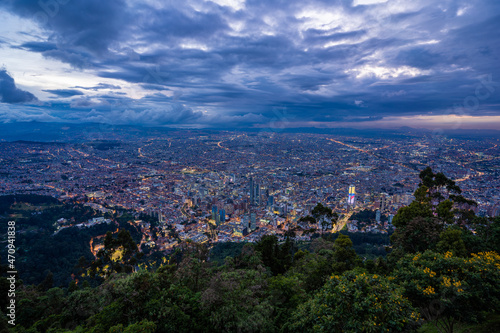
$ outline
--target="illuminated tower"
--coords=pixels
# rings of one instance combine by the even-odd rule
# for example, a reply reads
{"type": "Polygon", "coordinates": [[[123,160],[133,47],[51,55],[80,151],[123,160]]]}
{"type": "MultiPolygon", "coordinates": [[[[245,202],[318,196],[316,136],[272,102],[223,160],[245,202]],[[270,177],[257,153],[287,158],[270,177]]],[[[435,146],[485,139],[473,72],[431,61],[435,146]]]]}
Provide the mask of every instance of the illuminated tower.
{"type": "Polygon", "coordinates": [[[353,185],[349,186],[348,199],[348,205],[351,206],[355,206],[355,187],[356,186],[353,185]]]}

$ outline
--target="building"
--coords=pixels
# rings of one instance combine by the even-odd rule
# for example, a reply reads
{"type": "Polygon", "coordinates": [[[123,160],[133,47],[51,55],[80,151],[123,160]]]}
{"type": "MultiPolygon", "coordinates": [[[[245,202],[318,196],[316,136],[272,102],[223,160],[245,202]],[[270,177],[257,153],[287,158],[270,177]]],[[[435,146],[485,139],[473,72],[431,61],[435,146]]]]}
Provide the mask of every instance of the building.
{"type": "Polygon", "coordinates": [[[348,196],[348,200],[347,201],[349,206],[355,207],[356,198],[355,187],[356,186],[352,185],[350,186],[349,187],[348,196]]]}
{"type": "Polygon", "coordinates": [[[250,178],[249,188],[250,198],[250,205],[260,205],[261,201],[261,188],[259,183],[254,182],[253,178],[250,178]]]}
{"type": "Polygon", "coordinates": [[[225,213],[225,209],[221,209],[219,212],[220,216],[220,223],[224,223],[226,219],[225,213]]]}
{"type": "Polygon", "coordinates": [[[250,216],[250,228],[252,231],[256,229],[256,213],[251,213],[250,216]]]}
{"type": "Polygon", "coordinates": [[[250,178],[249,186],[250,202],[251,206],[254,202],[254,183],[253,178],[250,178]]]}
{"type": "Polygon", "coordinates": [[[274,204],[274,198],[273,196],[269,196],[268,199],[267,203],[268,207],[272,207],[274,204]]]}
{"type": "Polygon", "coordinates": [[[218,209],[216,205],[213,205],[212,208],[212,218],[215,222],[217,219],[217,217],[218,209]]]}

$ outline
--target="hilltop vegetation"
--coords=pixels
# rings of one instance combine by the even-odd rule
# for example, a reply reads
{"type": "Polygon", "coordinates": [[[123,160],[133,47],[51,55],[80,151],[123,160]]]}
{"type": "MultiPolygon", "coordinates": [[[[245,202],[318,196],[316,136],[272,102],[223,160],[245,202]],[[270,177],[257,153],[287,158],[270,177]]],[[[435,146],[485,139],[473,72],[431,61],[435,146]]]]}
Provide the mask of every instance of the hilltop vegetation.
{"type": "MultiPolygon", "coordinates": [[[[280,243],[275,236],[266,236],[258,243],[223,247],[212,255],[204,245],[186,242],[156,270],[127,273],[135,261],[136,250],[128,233],[124,231],[116,237],[109,235],[99,259],[89,264],[97,276],[105,277],[101,285],[91,288],[88,283],[70,284],[68,288],[51,288],[26,284],[18,287],[17,325],[12,332],[284,332],[393,332],[420,331],[456,332],[458,328],[466,328],[473,332],[490,332],[498,330],[498,313],[500,307],[500,219],[477,218],[470,209],[475,203],[464,198],[456,184],[444,176],[426,168],[421,174],[422,181],[415,193],[415,201],[398,212],[393,221],[397,228],[391,237],[392,249],[386,259],[366,260],[357,255],[349,235],[316,238],[307,250],[290,239],[280,243]],[[236,251],[238,255],[217,261],[209,260],[210,255],[217,256],[236,251]],[[112,264],[109,258],[118,258],[112,264]]],[[[2,326],[8,327],[4,316],[2,326]]]]}

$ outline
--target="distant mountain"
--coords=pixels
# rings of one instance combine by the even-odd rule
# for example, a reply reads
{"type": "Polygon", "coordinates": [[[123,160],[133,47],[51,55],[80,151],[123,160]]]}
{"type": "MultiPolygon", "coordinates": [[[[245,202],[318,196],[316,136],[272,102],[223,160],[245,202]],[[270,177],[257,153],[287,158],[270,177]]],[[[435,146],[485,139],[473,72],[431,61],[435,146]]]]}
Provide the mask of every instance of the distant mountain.
{"type": "MultiPolygon", "coordinates": [[[[112,141],[119,140],[124,141],[133,140],[137,138],[152,137],[167,133],[177,132],[177,134],[184,133],[188,135],[206,135],[211,133],[226,132],[271,133],[303,133],[366,137],[377,137],[381,136],[394,138],[417,135],[432,135],[433,131],[426,129],[417,129],[406,126],[393,129],[384,129],[374,128],[366,129],[344,128],[316,128],[312,127],[294,128],[237,128],[229,130],[225,128],[201,129],[187,129],[157,126],[112,125],[99,123],[60,123],[38,122],[18,122],[14,123],[0,123],[0,141],[51,142],[77,142],[100,141],[112,141]]],[[[500,137],[500,130],[480,130],[458,129],[456,130],[445,130],[440,134],[444,137],[464,137],[471,138],[500,137]]]]}

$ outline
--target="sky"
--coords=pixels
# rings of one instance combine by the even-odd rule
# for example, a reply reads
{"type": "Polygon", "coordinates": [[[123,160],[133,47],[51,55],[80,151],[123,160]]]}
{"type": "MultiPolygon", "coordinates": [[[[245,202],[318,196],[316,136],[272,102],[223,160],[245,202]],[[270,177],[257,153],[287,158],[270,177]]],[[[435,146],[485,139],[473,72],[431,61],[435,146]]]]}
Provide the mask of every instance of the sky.
{"type": "Polygon", "coordinates": [[[124,124],[189,128],[276,128],[313,127],[396,128],[404,126],[434,129],[500,129],[500,1],[496,0],[404,0],[185,0],[181,1],[167,0],[1,0],[0,8],[0,122],[8,123],[25,121],[124,124]]]}

